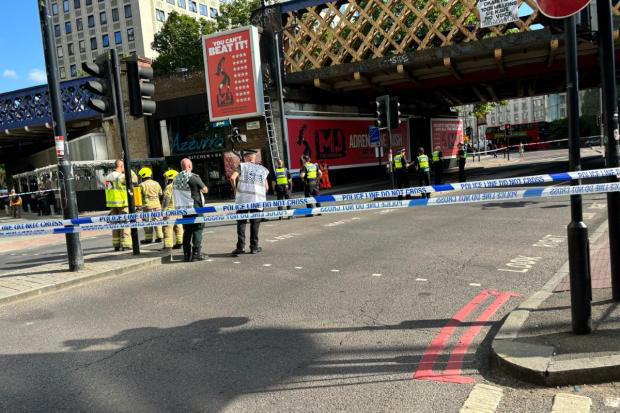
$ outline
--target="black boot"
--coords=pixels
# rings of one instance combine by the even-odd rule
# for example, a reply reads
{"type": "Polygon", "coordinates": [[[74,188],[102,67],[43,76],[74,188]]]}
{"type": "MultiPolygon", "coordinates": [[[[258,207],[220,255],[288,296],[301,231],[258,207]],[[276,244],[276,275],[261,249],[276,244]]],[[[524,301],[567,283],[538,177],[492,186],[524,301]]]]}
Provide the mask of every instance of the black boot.
{"type": "Polygon", "coordinates": [[[190,262],[192,259],[192,251],[190,246],[189,248],[184,245],[183,244],[184,256],[184,261],[186,262],[190,262]]]}
{"type": "Polygon", "coordinates": [[[205,255],[201,253],[201,249],[198,247],[199,248],[194,247],[192,251],[192,254],[191,261],[202,261],[206,259],[207,258],[206,255],[205,255]]]}

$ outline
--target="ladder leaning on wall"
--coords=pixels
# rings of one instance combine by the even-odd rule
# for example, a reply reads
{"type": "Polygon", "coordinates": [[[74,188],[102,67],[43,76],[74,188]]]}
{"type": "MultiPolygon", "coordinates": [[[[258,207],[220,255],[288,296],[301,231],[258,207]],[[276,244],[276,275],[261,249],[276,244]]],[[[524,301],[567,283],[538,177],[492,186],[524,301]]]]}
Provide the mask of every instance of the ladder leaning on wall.
{"type": "Polygon", "coordinates": [[[267,135],[267,139],[271,158],[271,162],[273,169],[277,165],[275,164],[276,160],[281,159],[274,127],[274,123],[271,102],[269,96],[264,96],[264,107],[265,113],[264,113],[266,125],[267,135]]]}

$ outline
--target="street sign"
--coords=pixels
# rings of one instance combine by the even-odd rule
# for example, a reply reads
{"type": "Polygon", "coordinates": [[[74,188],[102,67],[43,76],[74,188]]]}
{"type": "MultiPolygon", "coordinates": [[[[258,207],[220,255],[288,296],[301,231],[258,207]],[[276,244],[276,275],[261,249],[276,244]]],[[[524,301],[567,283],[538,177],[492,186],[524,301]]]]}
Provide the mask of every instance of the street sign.
{"type": "Polygon", "coordinates": [[[556,0],[537,0],[538,5],[541,13],[550,18],[559,19],[569,17],[579,12],[589,4],[591,0],[564,0],[560,1],[556,0]]]}
{"type": "Polygon", "coordinates": [[[369,132],[369,141],[370,145],[380,145],[380,132],[379,128],[373,126],[369,126],[368,130],[369,132]]]}
{"type": "Polygon", "coordinates": [[[212,127],[214,128],[230,126],[230,121],[228,120],[222,120],[220,121],[212,122],[212,127]]]}

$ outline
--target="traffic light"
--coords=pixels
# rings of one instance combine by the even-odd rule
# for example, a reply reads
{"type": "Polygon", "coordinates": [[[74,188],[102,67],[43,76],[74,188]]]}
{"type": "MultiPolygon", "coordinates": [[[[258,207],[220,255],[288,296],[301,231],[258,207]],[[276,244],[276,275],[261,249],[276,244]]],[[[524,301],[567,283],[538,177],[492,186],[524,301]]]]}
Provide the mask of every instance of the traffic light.
{"type": "Polygon", "coordinates": [[[394,96],[395,97],[390,97],[389,103],[390,105],[390,126],[392,129],[398,127],[400,124],[400,116],[401,114],[400,109],[400,105],[398,97],[394,96]]]}
{"type": "Polygon", "coordinates": [[[240,134],[240,131],[238,127],[234,127],[233,126],[231,135],[228,136],[233,144],[236,143],[238,144],[247,142],[247,136],[242,134],[240,134]]]}
{"type": "Polygon", "coordinates": [[[389,102],[389,96],[385,95],[386,96],[381,96],[376,99],[376,119],[375,124],[378,129],[383,129],[388,127],[388,119],[387,115],[389,102]]]}
{"type": "Polygon", "coordinates": [[[112,117],[116,116],[116,99],[113,84],[113,69],[111,61],[107,53],[97,57],[94,63],[83,62],[82,69],[89,74],[97,78],[96,80],[91,80],[87,82],[86,87],[89,91],[96,95],[88,99],[88,106],[94,110],[104,115],[104,117],[112,117]]]}
{"type": "Polygon", "coordinates": [[[129,102],[129,114],[135,117],[141,117],[145,115],[151,115],[155,113],[156,109],[156,103],[151,100],[155,92],[155,85],[149,82],[153,77],[153,69],[149,67],[140,66],[138,60],[128,60],[126,62],[129,102]]]}
{"type": "Polygon", "coordinates": [[[509,136],[511,133],[511,126],[510,124],[506,124],[505,127],[505,132],[506,136],[509,136]]]}

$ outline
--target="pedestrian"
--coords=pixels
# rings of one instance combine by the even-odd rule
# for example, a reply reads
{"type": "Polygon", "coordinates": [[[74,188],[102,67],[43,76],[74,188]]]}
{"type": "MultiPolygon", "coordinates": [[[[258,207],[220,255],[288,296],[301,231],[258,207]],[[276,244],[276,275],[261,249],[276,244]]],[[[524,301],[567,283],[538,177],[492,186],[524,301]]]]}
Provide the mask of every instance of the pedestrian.
{"type": "Polygon", "coordinates": [[[15,189],[12,189],[10,193],[9,204],[9,205],[13,218],[21,218],[22,206],[22,200],[21,196],[17,195],[15,189]]]}
{"type": "Polygon", "coordinates": [[[497,146],[494,142],[492,145],[493,154],[494,158],[497,158],[497,146]]]}
{"type": "MultiPolygon", "coordinates": [[[[272,180],[272,189],[276,194],[277,200],[281,200],[290,199],[290,195],[292,188],[292,178],[290,173],[286,167],[285,169],[283,160],[280,159],[276,161],[276,167],[274,170],[274,175],[275,179],[272,180]]],[[[282,210],[284,208],[282,206],[278,206],[278,210],[282,210]]],[[[290,210],[292,206],[287,205],[286,209],[290,210]]],[[[280,221],[283,217],[279,217],[280,221]]],[[[291,218],[289,215],[289,219],[291,218]]]]}
{"type": "Polygon", "coordinates": [[[463,143],[459,143],[458,146],[457,157],[459,172],[459,182],[465,182],[466,178],[465,177],[465,165],[466,161],[467,153],[464,147],[463,143]]]}
{"type": "MultiPolygon", "coordinates": [[[[318,187],[318,182],[321,178],[322,174],[316,163],[312,163],[310,156],[306,155],[303,158],[303,166],[300,171],[300,177],[304,185],[304,195],[306,198],[318,196],[319,192],[318,187]]],[[[308,208],[312,208],[315,206],[318,208],[322,207],[320,203],[313,204],[312,202],[305,205],[308,208]]],[[[313,215],[309,214],[308,217],[313,215]]]]}
{"type": "MultiPolygon", "coordinates": [[[[174,178],[172,192],[173,190],[174,203],[176,208],[200,208],[204,206],[203,194],[208,194],[208,188],[197,174],[192,173],[193,165],[190,159],[184,157],[180,164],[182,171],[174,178]]],[[[202,261],[208,257],[201,252],[202,248],[203,234],[204,223],[190,223],[188,224],[183,224],[183,242],[184,262],[197,261],[202,261]]],[[[185,215],[182,218],[197,218],[197,214],[185,215]]]]}
{"type": "Polygon", "coordinates": [[[328,164],[324,162],[320,164],[321,177],[320,188],[323,189],[331,189],[331,183],[329,179],[329,169],[328,164]]]}
{"type": "Polygon", "coordinates": [[[519,155],[520,159],[521,159],[525,160],[524,151],[524,145],[522,141],[519,146],[519,155]]]}
{"type": "MultiPolygon", "coordinates": [[[[162,189],[159,183],[152,178],[152,170],[148,167],[143,167],[138,172],[138,174],[142,180],[139,186],[142,199],[142,211],[146,213],[161,211],[161,204],[160,200],[163,195],[162,189]]],[[[156,227],[144,227],[145,239],[141,241],[141,244],[149,244],[153,242],[154,232],[156,233],[155,243],[161,242],[163,238],[163,233],[161,225],[156,227]]],[[[157,221],[157,218],[152,217],[150,218],[146,218],[145,221],[157,221]]]]}
{"type": "MultiPolygon", "coordinates": [[[[388,165],[388,170],[392,169],[396,186],[396,189],[403,189],[409,187],[409,180],[408,169],[410,165],[406,157],[406,150],[403,146],[399,151],[392,159],[392,163],[388,165]]],[[[399,194],[398,199],[402,201],[403,196],[399,194]]]]}
{"type": "Polygon", "coordinates": [[[432,154],[432,169],[434,173],[434,185],[441,185],[443,177],[443,154],[441,150],[440,146],[436,146],[432,154]]]}
{"type": "MultiPolygon", "coordinates": [[[[118,159],[115,162],[115,169],[105,177],[105,185],[106,205],[110,210],[110,215],[120,215],[129,213],[128,206],[128,200],[124,164],[122,160],[118,159]]],[[[116,229],[112,231],[112,243],[115,251],[131,250],[132,244],[129,227],[121,229],[116,229]]],[[[131,173],[133,184],[137,184],[137,177],[133,172],[131,173]]]]}
{"type": "MultiPolygon", "coordinates": [[[[430,168],[429,159],[425,152],[423,147],[418,148],[418,154],[417,158],[416,167],[418,171],[419,183],[420,186],[426,186],[430,185],[430,168]]],[[[425,192],[427,193],[423,193],[423,197],[430,198],[430,192],[425,192]]]]}
{"type": "MultiPolygon", "coordinates": [[[[235,204],[265,202],[266,200],[268,170],[261,165],[256,163],[256,158],[257,150],[244,150],[243,159],[245,161],[240,164],[238,170],[231,175],[230,180],[232,186],[235,192],[235,204]]],[[[251,219],[250,230],[250,253],[255,254],[259,253],[263,250],[259,245],[259,230],[261,219],[251,219]]],[[[237,234],[238,238],[235,250],[231,251],[233,256],[245,253],[246,227],[248,220],[237,220],[237,234]]],[[[262,209],[257,209],[241,210],[237,211],[238,214],[258,212],[262,209]]]]}
{"type": "MultiPolygon", "coordinates": [[[[172,225],[166,225],[163,230],[164,240],[164,246],[163,250],[170,252],[173,249],[180,249],[183,244],[183,226],[180,224],[176,224],[172,225]],[[174,240],[176,234],[176,242],[174,240]]],[[[170,169],[163,174],[166,180],[166,186],[163,192],[162,209],[164,211],[175,210],[175,205],[172,191],[174,178],[179,174],[176,170],[170,169]]],[[[177,217],[169,217],[166,219],[174,219],[177,217]]]]}

